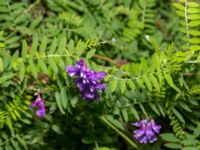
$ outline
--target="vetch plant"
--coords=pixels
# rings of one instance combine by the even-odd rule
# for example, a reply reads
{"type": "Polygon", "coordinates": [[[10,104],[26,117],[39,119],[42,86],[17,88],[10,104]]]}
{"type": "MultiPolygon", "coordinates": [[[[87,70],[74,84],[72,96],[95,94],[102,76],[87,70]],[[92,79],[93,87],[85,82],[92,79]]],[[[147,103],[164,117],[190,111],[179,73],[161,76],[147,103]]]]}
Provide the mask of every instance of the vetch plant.
{"type": "Polygon", "coordinates": [[[135,139],[139,141],[141,144],[145,144],[149,142],[152,143],[156,141],[157,139],[157,135],[160,133],[161,125],[157,125],[153,119],[147,119],[139,121],[135,123],[132,124],[136,127],[139,127],[139,129],[134,131],[134,135],[135,139]]]}
{"type": "Polygon", "coordinates": [[[37,108],[36,113],[37,116],[42,118],[43,117],[45,116],[46,112],[45,104],[44,103],[40,95],[41,94],[38,94],[36,100],[35,101],[31,103],[30,107],[33,108],[37,107],[35,108],[37,108]]]}
{"type": "Polygon", "coordinates": [[[37,149],[86,149],[90,150],[99,149],[121,149],[125,150],[130,149],[148,150],[153,149],[189,149],[196,150],[200,149],[200,129],[199,125],[200,119],[200,39],[200,3],[196,0],[178,0],[174,1],[154,0],[130,0],[106,1],[84,0],[69,1],[45,0],[20,0],[0,0],[0,133],[0,149],[14,149],[18,150],[37,149]],[[41,89],[36,99],[34,94],[36,89],[41,89]],[[43,93],[48,101],[42,101],[43,93]],[[149,119],[141,119],[149,116],[153,117],[149,119]],[[133,120],[139,120],[130,126],[133,120]],[[37,117],[45,119],[36,119],[34,113],[37,117]],[[136,131],[131,131],[133,126],[136,131]],[[72,64],[77,61],[75,65],[72,64]]]}
{"type": "Polygon", "coordinates": [[[89,100],[87,101],[92,101],[99,98],[99,92],[101,92],[106,86],[106,84],[104,83],[100,83],[101,79],[102,81],[105,75],[105,72],[97,72],[89,69],[86,65],[83,59],[80,60],[80,62],[79,60],[75,66],[70,65],[66,67],[66,70],[69,76],[74,77],[73,79],[80,92],[84,99],[89,100]]]}

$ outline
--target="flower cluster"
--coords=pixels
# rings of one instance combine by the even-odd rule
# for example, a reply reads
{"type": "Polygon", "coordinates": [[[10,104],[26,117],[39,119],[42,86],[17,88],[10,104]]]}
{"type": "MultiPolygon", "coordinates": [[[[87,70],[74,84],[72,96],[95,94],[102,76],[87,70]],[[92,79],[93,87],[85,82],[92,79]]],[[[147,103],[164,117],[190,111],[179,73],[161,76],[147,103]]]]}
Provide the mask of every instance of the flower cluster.
{"type": "Polygon", "coordinates": [[[67,72],[69,76],[74,77],[74,81],[84,99],[91,101],[98,98],[99,97],[98,92],[100,92],[105,88],[106,84],[102,83],[100,83],[100,79],[101,80],[104,78],[105,74],[104,72],[97,72],[89,69],[84,62],[85,61],[81,59],[75,66],[70,65],[66,67],[66,72],[67,72]]]}
{"type": "Polygon", "coordinates": [[[41,95],[38,95],[35,101],[31,103],[30,107],[33,108],[37,106],[39,107],[36,111],[36,115],[39,117],[44,117],[46,112],[46,109],[43,101],[41,97],[39,96],[41,95]]]}
{"type": "Polygon", "coordinates": [[[134,135],[135,139],[139,141],[140,143],[144,143],[145,144],[149,142],[152,143],[156,141],[157,139],[157,134],[159,134],[161,127],[160,125],[157,125],[153,119],[149,119],[151,120],[142,120],[138,122],[132,124],[135,126],[141,128],[139,129],[134,131],[134,135]]]}

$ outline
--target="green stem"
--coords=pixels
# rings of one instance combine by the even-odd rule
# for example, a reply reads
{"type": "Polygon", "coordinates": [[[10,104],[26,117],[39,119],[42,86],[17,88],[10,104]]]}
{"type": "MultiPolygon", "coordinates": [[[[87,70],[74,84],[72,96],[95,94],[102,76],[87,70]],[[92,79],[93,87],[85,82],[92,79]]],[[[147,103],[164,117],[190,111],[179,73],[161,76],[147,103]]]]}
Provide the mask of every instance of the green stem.
{"type": "Polygon", "coordinates": [[[110,127],[114,130],[122,137],[130,144],[133,148],[138,149],[137,145],[128,137],[122,132],[118,129],[111,123],[103,116],[101,116],[100,119],[110,127]]]}

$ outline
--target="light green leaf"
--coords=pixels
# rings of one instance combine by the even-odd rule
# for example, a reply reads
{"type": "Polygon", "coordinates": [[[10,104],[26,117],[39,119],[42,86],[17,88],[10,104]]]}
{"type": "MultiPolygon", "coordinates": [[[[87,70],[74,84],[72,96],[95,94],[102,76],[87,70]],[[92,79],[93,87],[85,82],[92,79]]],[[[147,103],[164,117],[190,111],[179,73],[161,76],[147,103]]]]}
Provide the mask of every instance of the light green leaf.
{"type": "Polygon", "coordinates": [[[92,58],[96,51],[95,49],[91,49],[87,54],[86,57],[86,59],[88,59],[92,58]]]}
{"type": "Polygon", "coordinates": [[[168,84],[177,91],[180,92],[181,92],[180,89],[177,88],[174,83],[170,74],[168,73],[164,73],[164,76],[168,84]]]}
{"type": "Polygon", "coordinates": [[[171,133],[163,133],[160,135],[162,139],[168,142],[179,142],[179,139],[175,137],[175,135],[171,133]]]}
{"type": "Polygon", "coordinates": [[[181,149],[181,145],[174,143],[168,143],[163,145],[165,146],[165,147],[173,149],[179,149],[180,150],[181,149]]]}
{"type": "Polygon", "coordinates": [[[142,80],[139,78],[136,79],[136,80],[138,84],[141,88],[145,88],[143,80],[142,80]]]}
{"type": "Polygon", "coordinates": [[[133,90],[137,89],[136,88],[134,82],[132,80],[128,80],[127,83],[129,87],[133,90]]]}
{"type": "Polygon", "coordinates": [[[60,96],[59,92],[56,92],[55,95],[57,105],[59,109],[62,114],[66,114],[65,113],[63,109],[60,96]]]}
{"type": "Polygon", "coordinates": [[[22,58],[25,60],[27,57],[27,45],[26,40],[23,40],[22,45],[22,58]]]}
{"type": "Polygon", "coordinates": [[[121,93],[124,94],[126,90],[126,84],[125,80],[121,80],[120,85],[121,93]]]}
{"type": "Polygon", "coordinates": [[[38,38],[36,34],[33,38],[33,42],[31,46],[30,55],[31,58],[36,54],[38,45],[38,38]]]}
{"type": "Polygon", "coordinates": [[[186,4],[190,7],[199,7],[200,5],[197,3],[193,2],[189,2],[186,4]]]}
{"type": "Polygon", "coordinates": [[[54,38],[52,44],[51,43],[49,54],[54,54],[55,51],[57,46],[57,40],[58,39],[54,38]]]}
{"type": "Polygon", "coordinates": [[[33,29],[37,27],[39,25],[43,18],[43,16],[40,16],[36,18],[37,19],[32,20],[32,22],[30,26],[31,29],[33,29]]]}
{"type": "Polygon", "coordinates": [[[41,59],[39,59],[38,62],[39,65],[41,70],[46,74],[48,74],[48,70],[46,65],[44,61],[41,59]]]}
{"type": "Polygon", "coordinates": [[[74,50],[74,41],[72,40],[70,40],[68,47],[68,51],[71,52],[74,50]]]}
{"type": "Polygon", "coordinates": [[[65,50],[66,42],[66,38],[62,38],[62,40],[61,40],[58,48],[58,52],[59,54],[63,54],[63,53],[65,50]]]}
{"type": "Polygon", "coordinates": [[[22,61],[19,67],[20,67],[19,70],[20,68],[19,72],[19,76],[21,81],[23,81],[23,80],[25,76],[25,66],[23,62],[22,61]]]}
{"type": "Polygon", "coordinates": [[[173,3],[173,4],[177,9],[181,10],[185,10],[184,6],[180,3],[173,3]]]}
{"type": "Polygon", "coordinates": [[[152,91],[152,86],[150,80],[145,76],[142,78],[146,85],[148,89],[148,90],[152,91]]]}
{"type": "Polygon", "coordinates": [[[36,78],[37,78],[37,73],[35,65],[32,59],[29,59],[29,61],[30,71],[31,71],[33,76],[36,78]]]}
{"type": "Polygon", "coordinates": [[[114,92],[115,91],[117,87],[118,81],[115,77],[111,82],[111,92],[114,92]]]}
{"type": "Polygon", "coordinates": [[[160,87],[158,81],[155,76],[151,74],[149,79],[151,80],[152,84],[156,89],[159,93],[160,91],[160,87]]]}
{"type": "Polygon", "coordinates": [[[47,39],[45,35],[42,39],[42,40],[39,51],[40,56],[42,56],[45,52],[47,44],[47,39]]]}
{"type": "Polygon", "coordinates": [[[195,44],[199,44],[200,42],[200,38],[191,38],[190,41],[190,43],[195,44]]]}
{"type": "Polygon", "coordinates": [[[58,71],[58,68],[56,64],[54,59],[53,58],[49,58],[48,61],[50,66],[55,73],[59,72],[58,71]]]}
{"type": "Polygon", "coordinates": [[[200,25],[200,21],[192,21],[189,23],[189,27],[195,27],[200,25]]]}
{"type": "Polygon", "coordinates": [[[63,87],[61,90],[60,97],[61,95],[61,100],[63,108],[66,109],[68,104],[68,100],[65,89],[63,87]]]}

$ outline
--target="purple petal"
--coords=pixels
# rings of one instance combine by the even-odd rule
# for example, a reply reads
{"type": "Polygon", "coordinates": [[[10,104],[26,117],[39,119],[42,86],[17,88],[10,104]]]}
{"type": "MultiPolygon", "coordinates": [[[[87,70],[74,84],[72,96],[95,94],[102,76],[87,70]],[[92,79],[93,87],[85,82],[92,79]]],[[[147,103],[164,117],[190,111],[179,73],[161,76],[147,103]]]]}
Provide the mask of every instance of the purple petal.
{"type": "Polygon", "coordinates": [[[35,101],[31,103],[30,107],[33,108],[37,106],[37,101],[35,101]]]}
{"type": "Polygon", "coordinates": [[[161,126],[162,125],[157,125],[153,119],[150,120],[150,121],[153,131],[158,134],[160,132],[161,126]]]}
{"type": "Polygon", "coordinates": [[[141,127],[142,125],[147,123],[147,120],[143,120],[139,121],[131,124],[137,127],[141,127]]]}
{"type": "Polygon", "coordinates": [[[154,143],[157,139],[156,135],[154,135],[149,138],[148,139],[150,143],[154,143]]]}
{"type": "Polygon", "coordinates": [[[77,82],[77,86],[81,92],[84,91],[85,87],[86,87],[83,83],[79,82],[78,84],[77,82]]]}
{"type": "Polygon", "coordinates": [[[105,76],[105,72],[98,72],[96,73],[97,79],[102,80],[105,76]]]}
{"type": "Polygon", "coordinates": [[[66,70],[69,75],[69,76],[73,76],[77,74],[78,73],[78,69],[71,65],[70,65],[66,67],[66,70]]]}
{"type": "Polygon", "coordinates": [[[145,133],[145,129],[138,129],[140,130],[135,130],[134,132],[134,136],[138,141],[145,133]]]}
{"type": "Polygon", "coordinates": [[[83,59],[81,59],[78,63],[77,61],[76,67],[79,69],[83,67],[81,66],[86,66],[83,59]]]}
{"type": "Polygon", "coordinates": [[[45,108],[40,108],[42,109],[38,109],[36,112],[36,115],[39,117],[44,117],[45,116],[46,110],[45,108]]]}
{"type": "Polygon", "coordinates": [[[148,122],[146,128],[146,136],[149,137],[153,136],[154,134],[153,130],[152,129],[151,124],[152,123],[148,122]]]}
{"type": "Polygon", "coordinates": [[[106,86],[106,84],[104,83],[103,84],[99,84],[95,87],[99,90],[103,90],[106,86]]]}
{"type": "Polygon", "coordinates": [[[140,139],[138,139],[141,144],[145,144],[149,141],[148,140],[146,136],[141,137],[140,139]]]}
{"type": "Polygon", "coordinates": [[[95,93],[88,91],[83,94],[85,99],[90,100],[95,98],[95,93]]]}

